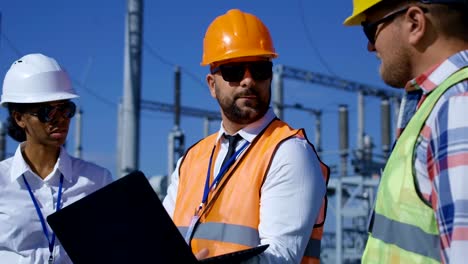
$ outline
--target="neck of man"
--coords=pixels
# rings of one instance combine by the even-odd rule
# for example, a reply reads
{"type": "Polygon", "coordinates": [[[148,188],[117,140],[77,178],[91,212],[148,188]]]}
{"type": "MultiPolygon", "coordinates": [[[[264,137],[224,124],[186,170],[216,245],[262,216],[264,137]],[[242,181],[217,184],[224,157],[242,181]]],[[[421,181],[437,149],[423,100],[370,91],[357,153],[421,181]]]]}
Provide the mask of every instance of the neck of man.
{"type": "Polygon", "coordinates": [[[418,55],[415,57],[413,71],[413,78],[414,78],[420,75],[436,65],[441,63],[453,55],[459,52],[464,50],[468,50],[468,43],[460,40],[454,39],[440,39],[435,42],[423,48],[417,50],[418,55]]]}
{"type": "Polygon", "coordinates": [[[246,126],[245,124],[240,124],[234,123],[226,118],[223,118],[223,127],[227,134],[232,135],[234,134],[246,126]]]}

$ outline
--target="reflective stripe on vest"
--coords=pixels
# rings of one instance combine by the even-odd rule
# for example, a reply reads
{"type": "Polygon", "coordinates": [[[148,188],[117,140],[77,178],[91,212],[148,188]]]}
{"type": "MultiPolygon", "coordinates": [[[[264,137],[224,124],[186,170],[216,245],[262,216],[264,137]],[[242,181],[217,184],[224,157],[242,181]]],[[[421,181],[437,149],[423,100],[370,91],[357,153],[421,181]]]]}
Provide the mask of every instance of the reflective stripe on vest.
{"type": "Polygon", "coordinates": [[[394,244],[403,249],[412,252],[435,259],[440,262],[440,253],[437,249],[439,248],[439,236],[426,233],[419,228],[415,226],[391,220],[381,215],[375,213],[374,225],[380,228],[373,230],[372,235],[375,238],[383,241],[388,244],[394,244]]]}
{"type": "Polygon", "coordinates": [[[418,194],[416,187],[414,171],[414,150],[420,133],[429,115],[437,102],[444,92],[457,83],[468,78],[468,67],[452,75],[428,95],[420,107],[411,119],[398,140],[386,165],[380,183],[370,228],[370,235],[362,259],[362,263],[437,263],[441,262],[440,251],[440,236],[434,211],[418,194]]]}
{"type": "MultiPolygon", "coordinates": [[[[200,223],[197,228],[197,232],[194,234],[193,238],[198,239],[202,239],[218,241],[223,242],[233,243],[243,245],[250,247],[254,247],[259,245],[260,243],[258,230],[245,226],[229,224],[208,222],[209,223],[200,223]]],[[[188,228],[189,227],[179,227],[180,234],[185,234],[188,228]]]]}
{"type": "MultiPolygon", "coordinates": [[[[231,225],[220,223],[201,223],[198,228],[198,230],[194,238],[213,240],[232,243],[240,244],[252,247],[256,246],[260,244],[258,231],[254,229],[237,225],[231,225]]],[[[305,250],[304,256],[309,257],[320,258],[321,240],[313,239],[311,238],[308,242],[307,246],[305,250]]],[[[184,235],[187,231],[189,227],[186,226],[182,227],[178,227],[180,233],[184,235]]]]}

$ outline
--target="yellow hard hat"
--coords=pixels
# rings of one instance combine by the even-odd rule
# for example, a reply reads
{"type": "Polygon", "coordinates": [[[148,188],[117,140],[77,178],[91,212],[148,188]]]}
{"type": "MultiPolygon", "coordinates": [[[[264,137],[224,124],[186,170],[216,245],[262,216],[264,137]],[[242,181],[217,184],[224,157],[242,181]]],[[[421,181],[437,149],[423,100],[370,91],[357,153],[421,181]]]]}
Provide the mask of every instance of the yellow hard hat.
{"type": "Polygon", "coordinates": [[[364,14],[365,11],[379,3],[383,1],[381,0],[353,0],[353,11],[352,15],[345,19],[346,20],[342,23],[345,25],[351,26],[356,25],[360,25],[366,18],[364,14]]]}
{"type": "Polygon", "coordinates": [[[268,29],[259,18],[251,14],[243,12],[237,9],[231,9],[226,13],[216,18],[209,26],[205,34],[203,49],[203,55],[201,65],[203,66],[230,59],[255,56],[260,56],[268,58],[275,58],[279,55],[275,51],[271,37],[268,29]]]}

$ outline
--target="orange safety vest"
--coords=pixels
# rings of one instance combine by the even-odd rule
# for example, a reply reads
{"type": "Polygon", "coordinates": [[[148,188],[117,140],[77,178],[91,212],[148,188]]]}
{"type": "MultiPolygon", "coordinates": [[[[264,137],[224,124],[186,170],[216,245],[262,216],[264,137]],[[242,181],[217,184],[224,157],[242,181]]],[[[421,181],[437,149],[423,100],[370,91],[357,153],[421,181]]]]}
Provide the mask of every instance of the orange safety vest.
{"type": "MultiPolygon", "coordinates": [[[[289,127],[285,122],[275,119],[257,136],[251,144],[228,170],[214,189],[209,194],[208,201],[199,214],[200,218],[192,237],[191,243],[192,251],[196,253],[204,248],[209,248],[209,257],[224,254],[254,247],[260,244],[258,228],[259,222],[260,191],[272,159],[279,145],[284,141],[293,137],[307,138],[303,130],[295,130],[289,127]]],[[[192,146],[186,153],[179,167],[179,183],[173,219],[183,235],[187,232],[188,227],[203,195],[211,150],[215,144],[214,157],[218,155],[220,145],[216,141],[217,134],[212,134],[192,146]]],[[[325,195],[320,212],[313,229],[302,263],[320,263],[320,243],[323,233],[323,225],[325,220],[327,199],[325,195]]],[[[328,185],[329,170],[327,166],[320,161],[324,179],[328,185]]],[[[210,178],[211,182],[215,178],[211,174],[210,178]]],[[[211,170],[214,171],[214,161],[211,170]]]]}

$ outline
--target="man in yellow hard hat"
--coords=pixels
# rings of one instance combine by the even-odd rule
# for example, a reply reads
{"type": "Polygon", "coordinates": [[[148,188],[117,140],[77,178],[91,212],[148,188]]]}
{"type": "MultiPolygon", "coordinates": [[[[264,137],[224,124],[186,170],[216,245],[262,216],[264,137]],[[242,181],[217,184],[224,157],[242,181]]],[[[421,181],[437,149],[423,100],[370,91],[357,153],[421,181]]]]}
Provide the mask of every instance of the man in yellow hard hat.
{"type": "Polygon", "coordinates": [[[397,140],[382,176],[374,209],[370,220],[369,235],[362,263],[466,263],[468,259],[468,179],[468,83],[468,1],[464,0],[353,0],[353,14],[344,21],[344,25],[361,25],[368,40],[367,48],[381,60],[380,74],[384,82],[391,86],[405,90],[398,121],[397,140]]]}
{"type": "Polygon", "coordinates": [[[325,198],[328,167],[321,162],[302,129],[296,130],[277,118],[270,107],[272,72],[272,59],[277,57],[269,31],[259,18],[251,14],[234,9],[214,19],[205,33],[202,65],[211,67],[206,79],[212,97],[218,101],[223,119],[219,131],[203,139],[191,147],[179,162],[173,174],[164,205],[195,253],[208,252],[207,256],[214,256],[250,248],[263,244],[269,244],[267,250],[249,261],[259,263],[319,263],[320,242],[325,214],[325,198]]]}

